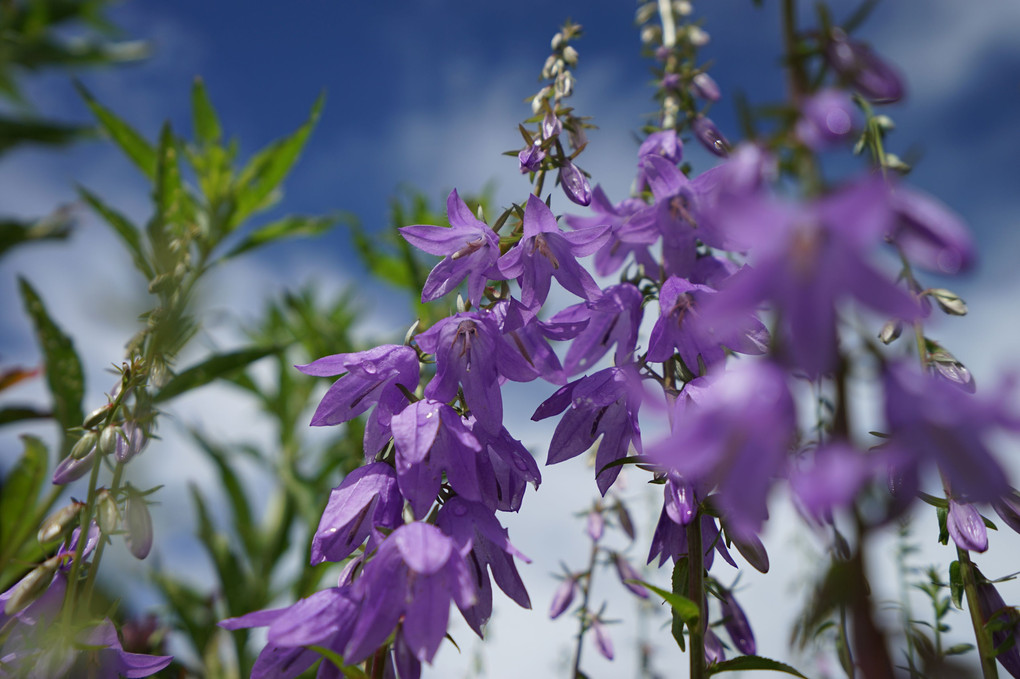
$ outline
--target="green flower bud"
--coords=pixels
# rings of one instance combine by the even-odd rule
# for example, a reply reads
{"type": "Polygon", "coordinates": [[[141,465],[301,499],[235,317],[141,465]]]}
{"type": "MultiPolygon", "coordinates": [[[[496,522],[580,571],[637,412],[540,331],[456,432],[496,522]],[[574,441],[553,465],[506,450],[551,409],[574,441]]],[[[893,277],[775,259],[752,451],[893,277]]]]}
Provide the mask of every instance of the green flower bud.
{"type": "Polygon", "coordinates": [[[104,488],[99,491],[97,501],[97,522],[103,534],[108,535],[114,533],[117,529],[119,524],[120,518],[119,510],[116,501],[108,489],[104,488]]]}
{"type": "Polygon", "coordinates": [[[40,527],[37,533],[38,542],[43,546],[56,541],[72,529],[81,510],[86,504],[75,501],[49,516],[40,527]]]}
{"type": "Polygon", "coordinates": [[[88,431],[75,444],[72,448],[70,455],[73,459],[80,460],[87,456],[96,446],[98,439],[98,435],[94,432],[88,431]]]}
{"type": "Polygon", "coordinates": [[[964,301],[954,293],[946,289],[931,289],[928,292],[935,300],[939,307],[946,313],[951,315],[962,316],[967,314],[967,307],[964,301]]]}
{"type": "Polygon", "coordinates": [[[118,426],[111,425],[104,428],[100,434],[98,444],[100,454],[105,456],[114,452],[116,448],[118,434],[122,434],[118,426]]]}
{"type": "Polygon", "coordinates": [[[92,411],[83,421],[82,427],[86,429],[92,429],[101,423],[107,416],[111,407],[110,403],[92,411]]]}
{"type": "Polygon", "coordinates": [[[31,571],[19,583],[5,605],[4,614],[8,616],[13,616],[27,607],[48,589],[60,561],[60,557],[52,557],[31,571]]]}

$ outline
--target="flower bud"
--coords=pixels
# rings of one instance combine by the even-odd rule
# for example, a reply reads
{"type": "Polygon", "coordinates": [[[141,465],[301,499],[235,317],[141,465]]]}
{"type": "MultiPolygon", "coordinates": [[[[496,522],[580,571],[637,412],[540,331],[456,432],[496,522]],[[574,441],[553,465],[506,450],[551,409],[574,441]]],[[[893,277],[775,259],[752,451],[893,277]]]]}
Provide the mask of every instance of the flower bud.
{"type": "Polygon", "coordinates": [[[563,43],[564,39],[562,32],[557,32],[553,37],[551,41],[551,50],[558,50],[563,43]]]}
{"type": "Polygon", "coordinates": [[[715,102],[721,98],[721,94],[717,83],[706,73],[699,73],[692,78],[691,86],[691,90],[693,94],[705,100],[715,102]]]}
{"type": "Polygon", "coordinates": [[[568,65],[573,66],[577,65],[578,59],[578,53],[573,46],[568,45],[564,49],[562,53],[563,59],[568,65]]]}
{"type": "Polygon", "coordinates": [[[540,168],[541,162],[545,158],[545,153],[537,143],[526,147],[519,152],[518,156],[520,173],[525,174],[536,171],[540,168]]]}
{"type": "Polygon", "coordinates": [[[1020,497],[1014,488],[1010,493],[992,503],[993,508],[1001,519],[1015,532],[1020,533],[1020,497]]]}
{"type": "Polygon", "coordinates": [[[62,508],[48,517],[40,527],[37,533],[38,542],[42,545],[54,542],[64,536],[73,526],[81,510],[86,504],[74,500],[72,503],[62,508]]]}
{"type": "Polygon", "coordinates": [[[640,35],[642,44],[649,45],[661,42],[661,29],[657,26],[651,25],[653,26],[647,26],[642,29],[640,35]]]}
{"type": "Polygon", "coordinates": [[[633,521],[626,507],[622,502],[618,500],[613,508],[621,528],[624,532],[631,540],[635,540],[636,534],[633,521]]]}
{"type": "Polygon", "coordinates": [[[100,455],[105,456],[112,453],[116,450],[118,438],[123,435],[117,426],[109,425],[103,429],[99,436],[98,445],[100,455]]]}
{"type": "Polygon", "coordinates": [[[596,618],[591,619],[591,628],[595,635],[595,641],[596,647],[600,654],[610,661],[614,658],[614,651],[611,639],[608,634],[603,624],[596,618]]]}
{"type": "Polygon", "coordinates": [[[684,17],[691,15],[693,12],[693,5],[687,0],[675,0],[672,4],[673,11],[679,16],[684,17]]]}
{"type": "Polygon", "coordinates": [[[687,39],[693,46],[700,47],[710,43],[710,35],[699,26],[692,24],[687,27],[687,39]]]}
{"type": "Polygon", "coordinates": [[[543,139],[549,139],[559,135],[562,130],[562,124],[558,117],[551,111],[548,111],[544,117],[541,126],[542,135],[543,139]]]}
{"type": "Polygon", "coordinates": [[[48,589],[59,564],[59,557],[52,557],[41,564],[27,574],[15,587],[11,595],[6,601],[3,612],[7,616],[13,616],[26,608],[48,589]]]}
{"type": "Polygon", "coordinates": [[[572,163],[567,160],[566,165],[560,168],[559,175],[559,181],[567,198],[573,202],[582,206],[588,206],[592,200],[592,191],[587,177],[572,163]]]}
{"type": "Polygon", "coordinates": [[[721,601],[721,606],[723,618],[723,622],[728,634],[736,647],[745,655],[754,655],[756,651],[756,645],[753,632],[743,610],[736,601],[731,591],[726,591],[721,601]]]}
{"type": "Polygon", "coordinates": [[[866,44],[852,40],[841,30],[835,28],[830,35],[825,54],[827,60],[833,69],[849,82],[865,97],[876,103],[893,103],[902,98],[904,91],[902,81],[896,72],[876,55],[872,51],[866,44]]]}
{"type": "Polygon", "coordinates": [[[151,518],[144,498],[134,490],[129,490],[125,513],[126,517],[126,528],[125,543],[132,555],[141,560],[147,556],[151,549],[153,538],[153,530],[151,518]]]}
{"type": "Polygon", "coordinates": [[[102,422],[107,416],[111,408],[111,404],[107,404],[91,412],[83,421],[82,427],[86,429],[92,429],[102,422]]]}
{"type": "Polygon", "coordinates": [[[675,90],[678,88],[680,81],[679,75],[675,73],[668,73],[663,76],[661,83],[661,89],[666,90],[675,90]]]}
{"type": "Polygon", "coordinates": [[[98,439],[98,435],[94,432],[88,430],[75,444],[71,450],[70,457],[79,460],[91,454],[97,443],[98,439]]]}
{"type": "Polygon", "coordinates": [[[963,316],[967,314],[967,307],[964,301],[954,293],[946,289],[939,288],[928,290],[929,294],[933,297],[940,308],[947,314],[958,316],[963,316]]]}
{"type": "Polygon", "coordinates": [[[84,458],[78,459],[70,455],[62,460],[58,465],[53,474],[52,481],[53,485],[65,485],[79,479],[91,470],[94,459],[95,448],[93,447],[84,458]]]}
{"type": "Polygon", "coordinates": [[[725,661],[725,652],[721,641],[711,628],[707,628],[704,633],[704,648],[706,663],[710,665],[716,663],[725,661]]]}
{"type": "Polygon", "coordinates": [[[105,535],[109,535],[113,533],[117,530],[120,518],[119,512],[116,501],[108,489],[103,488],[98,492],[97,503],[97,513],[96,518],[101,531],[105,535]]]}
{"type": "Polygon", "coordinates": [[[569,71],[564,71],[556,80],[554,84],[554,91],[557,98],[564,98],[572,96],[574,85],[574,79],[572,75],[569,71]]]}
{"type": "Polygon", "coordinates": [[[716,126],[709,118],[699,115],[692,122],[692,130],[699,141],[708,150],[715,155],[721,157],[727,157],[729,154],[729,143],[722,135],[716,126]]]}
{"type": "Polygon", "coordinates": [[[937,343],[928,340],[929,348],[928,358],[936,376],[949,382],[968,393],[974,393],[976,389],[976,384],[969,370],[953,355],[937,343]]]}
{"type": "Polygon", "coordinates": [[[600,511],[594,510],[587,515],[587,533],[592,540],[597,542],[602,536],[604,532],[604,520],[600,511]]]}
{"type": "Polygon", "coordinates": [[[561,583],[554,594],[549,614],[551,619],[559,617],[563,612],[567,610],[575,597],[577,584],[573,577],[569,577],[561,583]]]}
{"type": "Polygon", "coordinates": [[[148,443],[148,439],[143,428],[137,422],[131,421],[127,421],[122,426],[116,441],[115,457],[118,462],[126,463],[136,455],[142,451],[148,443]]]}
{"type": "Polygon", "coordinates": [[[890,320],[884,324],[878,336],[879,339],[886,345],[890,344],[898,338],[902,334],[903,325],[901,321],[897,320],[890,320]]]}
{"type": "Polygon", "coordinates": [[[769,571],[770,564],[768,554],[764,546],[758,538],[752,534],[736,537],[732,536],[728,530],[727,533],[736,549],[751,566],[763,574],[769,571]]]}
{"type": "Polygon", "coordinates": [[[958,547],[968,551],[983,552],[987,550],[988,544],[987,530],[979,512],[972,504],[959,502],[950,498],[947,520],[947,527],[950,535],[958,547]]]}
{"type": "Polygon", "coordinates": [[[622,584],[635,595],[642,598],[648,598],[649,594],[646,588],[631,581],[642,579],[640,574],[623,556],[618,553],[614,552],[612,558],[619,578],[622,584]]]}

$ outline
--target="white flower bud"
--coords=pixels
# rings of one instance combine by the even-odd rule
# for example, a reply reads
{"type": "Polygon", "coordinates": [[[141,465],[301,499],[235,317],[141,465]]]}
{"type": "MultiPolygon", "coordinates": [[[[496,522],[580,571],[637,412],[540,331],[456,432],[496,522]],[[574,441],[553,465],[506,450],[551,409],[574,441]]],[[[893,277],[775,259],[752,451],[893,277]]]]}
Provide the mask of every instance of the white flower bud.
{"type": "Polygon", "coordinates": [[[687,0],[675,0],[673,3],[673,11],[680,16],[690,16],[693,12],[693,5],[687,0]]]}
{"type": "Polygon", "coordinates": [[[946,289],[932,289],[927,292],[933,297],[940,308],[946,313],[951,315],[962,316],[967,315],[967,307],[964,301],[954,293],[946,289]]]}
{"type": "Polygon", "coordinates": [[[902,333],[903,325],[901,321],[895,320],[890,320],[883,326],[878,336],[879,339],[886,345],[890,344],[898,338],[902,333]]]}
{"type": "Polygon", "coordinates": [[[60,561],[60,557],[52,557],[28,573],[15,587],[13,592],[6,602],[3,613],[8,616],[13,616],[27,607],[47,590],[60,561]]]}
{"type": "Polygon", "coordinates": [[[101,531],[105,535],[110,535],[116,531],[118,527],[120,519],[119,509],[115,500],[108,489],[104,488],[99,491],[97,502],[97,514],[96,519],[101,531]]]}
{"type": "Polygon", "coordinates": [[[60,538],[71,529],[81,510],[86,505],[81,502],[75,501],[51,515],[40,527],[37,533],[38,542],[43,545],[53,542],[60,538]]]}
{"type": "Polygon", "coordinates": [[[564,48],[563,53],[563,59],[568,65],[573,66],[577,65],[578,57],[578,53],[573,46],[568,45],[564,48]]]}
{"type": "Polygon", "coordinates": [[[656,44],[660,42],[661,30],[658,26],[646,26],[641,31],[641,40],[643,44],[648,45],[656,44]]]}
{"type": "Polygon", "coordinates": [[[692,45],[700,47],[709,43],[710,39],[710,35],[697,25],[690,25],[687,29],[688,34],[687,39],[692,45]]]}
{"type": "Polygon", "coordinates": [[[551,50],[558,50],[563,43],[564,37],[561,32],[557,32],[553,37],[551,41],[551,50]]]}

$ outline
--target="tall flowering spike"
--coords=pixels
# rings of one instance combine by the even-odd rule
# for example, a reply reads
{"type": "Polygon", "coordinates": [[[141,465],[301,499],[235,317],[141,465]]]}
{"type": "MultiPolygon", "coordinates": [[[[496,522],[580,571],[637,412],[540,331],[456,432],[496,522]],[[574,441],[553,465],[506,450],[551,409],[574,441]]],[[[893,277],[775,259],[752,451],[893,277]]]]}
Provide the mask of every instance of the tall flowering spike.
{"type": "Polygon", "coordinates": [[[550,443],[547,464],[555,464],[572,458],[588,450],[599,437],[603,437],[596,456],[597,482],[600,492],[604,495],[620,473],[621,466],[605,467],[612,461],[626,457],[631,444],[640,453],[641,445],[637,415],[641,400],[640,389],[632,372],[622,368],[610,368],[567,384],[540,405],[532,417],[535,422],[566,411],[557,426],[550,443]]]}
{"type": "Polygon", "coordinates": [[[801,116],[795,127],[795,133],[800,141],[812,150],[819,151],[850,140],[853,136],[857,127],[858,112],[847,92],[837,89],[824,89],[806,98],[801,104],[801,116]]]}
{"type": "Polygon", "coordinates": [[[643,313],[642,307],[643,295],[634,284],[625,282],[605,289],[602,298],[596,302],[574,305],[556,314],[551,321],[586,323],[585,327],[572,341],[565,360],[565,371],[570,375],[576,374],[592,367],[615,345],[614,363],[618,366],[630,363],[637,344],[639,330],[643,313]]]}
{"type": "MultiPolygon", "coordinates": [[[[486,282],[497,274],[493,267],[499,256],[499,239],[493,230],[473,215],[455,189],[450,194],[447,201],[447,211],[450,227],[415,225],[400,228],[400,232],[409,243],[428,253],[445,257],[430,273],[423,287],[421,302],[427,302],[440,298],[454,289],[466,278],[468,282],[468,298],[475,307],[480,303],[486,282]]],[[[531,146],[522,153],[530,150],[528,157],[521,160],[523,172],[526,163],[541,163],[541,150],[531,146]]]]}
{"type": "Polygon", "coordinates": [[[901,79],[895,70],[877,56],[867,44],[850,39],[841,29],[833,29],[825,48],[825,56],[831,67],[868,99],[876,103],[893,103],[900,100],[904,94],[904,87],[901,79]]]}
{"type": "Polygon", "coordinates": [[[553,276],[567,290],[587,300],[597,299],[601,294],[601,290],[589,273],[575,259],[593,254],[608,240],[610,233],[607,225],[566,232],[560,230],[553,214],[545,203],[535,195],[531,195],[526,206],[523,221],[523,235],[519,243],[499,259],[498,268],[506,278],[517,278],[522,290],[521,302],[530,309],[535,310],[545,302],[553,276]]]}
{"type": "Polygon", "coordinates": [[[881,179],[869,179],[807,204],[781,203],[759,195],[736,201],[716,212],[719,225],[741,249],[752,248],[752,265],[739,271],[724,283],[706,313],[719,325],[739,322],[766,301],[779,313],[786,331],[784,359],[814,376],[833,370],[837,356],[836,311],[841,300],[851,298],[881,314],[907,321],[920,317],[922,311],[910,294],[870,266],[868,259],[892,226],[893,216],[886,185],[881,179]]]}
{"type": "Polygon", "coordinates": [[[499,588],[520,606],[527,609],[531,608],[530,599],[514,563],[514,557],[530,564],[530,560],[521,553],[510,543],[507,531],[499,522],[491,510],[481,504],[454,497],[446,503],[437,518],[437,526],[451,537],[462,553],[467,550],[466,558],[473,571],[478,595],[476,604],[463,612],[466,620],[478,634],[482,636],[482,628],[492,613],[492,587],[486,572],[487,568],[499,588]]]}
{"type": "Polygon", "coordinates": [[[659,265],[649,251],[649,246],[655,239],[643,235],[634,243],[622,237],[630,217],[646,207],[645,201],[635,198],[629,198],[615,205],[610,201],[600,186],[595,186],[590,208],[596,215],[589,217],[570,215],[565,217],[566,222],[572,229],[579,230],[610,225],[610,237],[594,255],[595,272],[602,276],[608,276],[616,273],[624,264],[632,253],[635,263],[642,266],[650,273],[658,271],[659,265]]]}
{"type": "Polygon", "coordinates": [[[285,608],[259,611],[221,621],[218,626],[231,630],[259,627],[268,627],[267,643],[256,660],[251,673],[251,679],[292,679],[300,675],[323,656],[309,646],[320,646],[342,654],[349,640],[359,613],[359,606],[346,588],[331,588],[316,593],[285,608]]]}
{"type": "Polygon", "coordinates": [[[402,638],[411,654],[420,661],[431,662],[446,632],[451,600],[464,612],[476,604],[478,594],[474,576],[465,558],[465,546],[458,547],[452,539],[435,526],[417,522],[397,528],[380,546],[375,557],[366,564],[362,575],[352,586],[353,595],[360,602],[361,610],[343,656],[346,662],[353,664],[363,662],[383,643],[400,623],[398,638],[402,638]]]}
{"type": "Polygon", "coordinates": [[[338,487],[332,490],[311,544],[311,564],[315,565],[325,561],[338,562],[348,558],[367,538],[372,537],[371,550],[383,538],[377,528],[394,529],[402,523],[403,498],[397,489],[397,477],[392,467],[382,461],[363,466],[349,473],[338,487]]]}
{"type": "Polygon", "coordinates": [[[502,400],[499,386],[501,377],[517,381],[528,381],[534,378],[535,371],[516,350],[511,347],[502,336],[492,315],[470,312],[464,312],[440,321],[427,331],[416,336],[416,341],[421,349],[436,356],[436,374],[425,388],[425,396],[437,401],[450,402],[456,398],[461,386],[468,407],[481,428],[492,434],[497,434],[502,428],[502,400]]]}
{"type": "Polygon", "coordinates": [[[696,379],[687,384],[677,400],[673,434],[650,451],[653,458],[695,484],[708,490],[717,489],[717,505],[721,510],[729,530],[739,536],[757,532],[767,516],[766,500],[773,481],[786,474],[787,452],[793,441],[795,429],[794,405],[783,370],[765,361],[747,361],[724,373],[696,379]]]}
{"type": "Polygon", "coordinates": [[[736,647],[745,655],[754,655],[756,651],[756,645],[754,635],[748,620],[743,610],[737,602],[732,591],[727,590],[720,601],[722,611],[724,627],[736,647]]]}
{"type": "Polygon", "coordinates": [[[1011,647],[1006,648],[996,655],[996,660],[1014,679],[1020,679],[1020,614],[1015,607],[1007,606],[994,585],[978,573],[977,595],[978,607],[985,624],[996,622],[992,632],[992,643],[994,648],[999,649],[1011,642],[1011,647]]]}
{"type": "Polygon", "coordinates": [[[702,317],[699,307],[703,301],[716,294],[715,290],[707,286],[694,284],[684,279],[673,276],[664,283],[659,294],[660,315],[651,332],[647,356],[648,361],[664,361],[670,359],[677,351],[687,368],[694,372],[698,371],[698,357],[709,367],[725,361],[724,347],[736,352],[746,354],[763,354],[768,346],[768,332],[762,323],[749,314],[746,318],[744,327],[732,324],[718,330],[711,325],[711,320],[702,317]]]}
{"type": "Polygon", "coordinates": [[[895,445],[906,453],[908,470],[935,462],[948,481],[954,495],[969,502],[994,501],[1011,491],[1003,468],[995,458],[986,442],[999,428],[1020,431],[1020,417],[1006,409],[1011,401],[1008,385],[999,393],[983,398],[962,391],[950,383],[920,371],[906,363],[887,364],[883,380],[885,395],[885,413],[895,445]]]}
{"type": "Polygon", "coordinates": [[[364,440],[366,457],[378,452],[389,438],[389,420],[393,413],[399,412],[409,401],[398,385],[411,392],[417,388],[419,379],[419,365],[417,355],[413,348],[401,345],[383,345],[363,352],[331,355],[302,366],[295,366],[303,373],[315,376],[329,376],[342,375],[329,389],[316,409],[311,422],[311,426],[326,426],[346,422],[364,413],[373,405],[377,405],[366,425],[364,440]]]}
{"type": "Polygon", "coordinates": [[[411,404],[391,420],[394,441],[397,479],[401,494],[409,501],[416,518],[424,518],[439,492],[444,472],[454,492],[470,500],[481,500],[477,462],[482,446],[457,412],[445,403],[425,399],[411,404]]]}
{"type": "Polygon", "coordinates": [[[988,547],[987,529],[980,514],[974,505],[967,503],[960,503],[954,499],[950,499],[947,520],[947,527],[950,535],[957,546],[964,550],[978,552],[985,552],[988,547]]]}

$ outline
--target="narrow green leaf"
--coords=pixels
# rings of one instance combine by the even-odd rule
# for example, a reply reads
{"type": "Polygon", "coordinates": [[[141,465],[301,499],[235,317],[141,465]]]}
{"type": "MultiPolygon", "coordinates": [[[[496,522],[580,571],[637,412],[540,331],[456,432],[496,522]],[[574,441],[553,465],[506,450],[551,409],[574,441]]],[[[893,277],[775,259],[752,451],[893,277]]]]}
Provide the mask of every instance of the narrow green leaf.
{"type": "Polygon", "coordinates": [[[649,464],[653,461],[649,456],[641,455],[635,455],[633,456],[628,456],[611,461],[602,467],[595,475],[598,476],[605,471],[612,468],[629,464],[649,464]]]}
{"type": "Polygon", "coordinates": [[[314,103],[309,117],[303,125],[290,135],[273,143],[256,154],[242,171],[237,181],[238,196],[236,209],[233,216],[232,226],[236,227],[253,213],[269,206],[272,202],[279,186],[293,167],[305,145],[320,116],[326,95],[321,94],[314,103]]]}
{"type": "Polygon", "coordinates": [[[65,146],[86,136],[90,130],[86,127],[59,123],[31,117],[0,115],[0,154],[20,145],[25,144],[40,144],[52,146],[65,146]]]}
{"type": "Polygon", "coordinates": [[[955,560],[950,564],[949,571],[949,578],[951,599],[956,608],[962,609],[962,605],[964,588],[961,566],[959,560],[955,560]]]}
{"type": "Polygon", "coordinates": [[[11,219],[0,220],[0,257],[13,247],[41,240],[64,240],[70,235],[72,228],[72,222],[69,211],[64,209],[58,209],[50,215],[41,219],[34,219],[26,221],[11,219]]]}
{"type": "Polygon", "coordinates": [[[74,82],[77,90],[99,122],[101,127],[142,172],[151,179],[155,179],[157,166],[157,158],[156,151],[148,141],[118,116],[98,102],[80,82],[74,82]]]}
{"type": "Polygon", "coordinates": [[[305,237],[314,237],[324,234],[338,222],[339,216],[314,216],[290,215],[258,228],[248,235],[245,239],[226,254],[223,259],[230,258],[253,249],[284,238],[305,237]]]}
{"type": "Polygon", "coordinates": [[[192,483],[190,487],[198,521],[198,536],[205,547],[214,564],[227,605],[227,610],[234,611],[251,610],[262,606],[264,597],[254,586],[253,578],[247,577],[247,573],[242,569],[240,560],[231,548],[227,537],[218,531],[211,520],[207,506],[196,485],[192,483]]]}
{"type": "Polygon", "coordinates": [[[629,581],[644,586],[662,597],[681,617],[686,624],[690,626],[697,626],[700,615],[699,608],[697,604],[686,597],[677,593],[671,592],[660,588],[643,581],[634,579],[629,581]]]}
{"type": "MultiPolygon", "coordinates": [[[[83,418],[81,404],[84,394],[84,376],[81,362],[74,348],[72,340],[59,328],[49,315],[40,297],[24,278],[19,277],[20,292],[27,312],[33,322],[37,338],[44,357],[47,382],[54,399],[53,414],[63,431],[81,425],[83,418]]],[[[70,449],[68,438],[64,433],[61,449],[63,457],[70,449]]]]}
{"type": "MultiPolygon", "coordinates": [[[[157,155],[157,164],[153,196],[157,214],[153,223],[163,229],[167,226],[179,226],[182,222],[186,222],[188,199],[180,172],[176,141],[169,123],[165,123],[161,130],[157,155]]],[[[169,233],[164,230],[164,237],[169,233]]]]}
{"type": "Polygon", "coordinates": [[[355,666],[346,666],[341,656],[331,649],[315,645],[309,645],[308,648],[315,651],[321,655],[343,673],[347,679],[369,679],[369,675],[359,668],[355,666]]]}
{"type": "Polygon", "coordinates": [[[211,442],[193,428],[190,433],[202,449],[212,460],[217,468],[224,488],[230,501],[235,526],[249,556],[254,557],[260,553],[260,540],[255,528],[251,510],[241,482],[227,461],[227,455],[225,451],[211,442]]]}
{"type": "Polygon", "coordinates": [[[150,280],[155,276],[146,258],[142,245],[140,231],[128,218],[103,202],[100,198],[83,187],[79,186],[78,191],[79,195],[93,210],[97,212],[122,240],[127,247],[137,269],[145,276],[146,280],[150,280]]]}
{"type": "Polygon", "coordinates": [[[223,354],[217,354],[197,364],[186,369],[172,378],[154,397],[154,403],[160,403],[190,390],[207,384],[218,378],[227,377],[235,371],[239,370],[264,357],[279,351],[282,347],[273,346],[244,349],[223,354]]]}
{"type": "Polygon", "coordinates": [[[192,112],[195,136],[196,140],[203,145],[218,144],[222,136],[222,129],[217,115],[208,95],[201,77],[196,77],[193,82],[192,93],[192,112]]]}
{"type": "Polygon", "coordinates": [[[705,671],[710,675],[731,671],[745,671],[758,670],[780,672],[807,679],[804,675],[794,668],[778,661],[758,656],[740,656],[733,659],[710,665],[705,671]]]}
{"type": "Polygon", "coordinates": [[[41,410],[28,406],[10,406],[0,410],[0,426],[29,419],[44,419],[52,417],[52,412],[41,410]]]}
{"type": "Polygon", "coordinates": [[[24,446],[24,453],[7,476],[0,482],[0,552],[7,554],[11,552],[11,542],[23,533],[19,524],[24,524],[27,517],[33,516],[38,495],[47,477],[48,457],[46,448],[38,438],[28,435],[21,436],[24,446]]]}
{"type": "Polygon", "coordinates": [[[960,644],[956,644],[945,650],[945,655],[949,656],[966,654],[975,648],[974,644],[966,643],[962,643],[960,644]]]}
{"type": "MultiPolygon", "coordinates": [[[[675,561],[671,577],[671,584],[673,591],[679,592],[688,590],[688,574],[689,566],[688,557],[684,556],[675,561]]],[[[686,646],[684,634],[684,623],[679,613],[674,610],[671,619],[671,634],[682,652],[686,652],[686,646]]]]}

